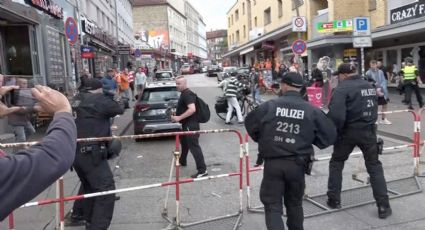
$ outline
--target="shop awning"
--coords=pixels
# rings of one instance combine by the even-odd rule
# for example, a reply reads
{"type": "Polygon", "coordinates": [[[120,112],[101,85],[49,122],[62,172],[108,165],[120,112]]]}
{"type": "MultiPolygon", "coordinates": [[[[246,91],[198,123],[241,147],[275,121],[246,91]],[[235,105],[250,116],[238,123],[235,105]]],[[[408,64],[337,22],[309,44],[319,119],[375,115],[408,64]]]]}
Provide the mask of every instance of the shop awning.
{"type": "Polygon", "coordinates": [[[292,25],[293,24],[289,23],[278,28],[262,36],[243,45],[235,49],[230,51],[223,55],[223,58],[242,55],[241,52],[245,51],[251,47],[264,41],[277,39],[282,36],[288,35],[292,30],[292,25]]]}
{"type": "Polygon", "coordinates": [[[403,22],[390,25],[383,26],[376,29],[372,31],[372,39],[375,40],[381,40],[391,38],[396,38],[402,36],[404,36],[410,34],[416,34],[421,32],[425,32],[425,17],[421,17],[423,18],[419,18],[403,22]]]}
{"type": "Polygon", "coordinates": [[[318,48],[335,45],[338,44],[347,44],[352,43],[352,36],[350,35],[328,35],[330,36],[326,36],[313,39],[307,41],[307,45],[308,49],[313,49],[318,48]]]}
{"type": "Polygon", "coordinates": [[[240,54],[241,55],[247,54],[248,53],[252,51],[254,51],[254,46],[252,46],[246,49],[241,51],[240,54]]]}

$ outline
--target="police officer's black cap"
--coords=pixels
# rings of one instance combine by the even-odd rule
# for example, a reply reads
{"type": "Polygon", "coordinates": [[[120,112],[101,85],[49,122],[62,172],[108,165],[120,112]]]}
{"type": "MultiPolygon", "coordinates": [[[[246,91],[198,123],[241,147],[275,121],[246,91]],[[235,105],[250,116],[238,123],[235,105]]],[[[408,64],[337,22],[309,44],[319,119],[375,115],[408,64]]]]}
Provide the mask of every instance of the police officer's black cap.
{"type": "Polygon", "coordinates": [[[406,57],[405,60],[405,62],[409,63],[413,63],[414,61],[412,57],[406,57]]]}
{"type": "Polygon", "coordinates": [[[338,70],[336,72],[332,73],[336,75],[341,74],[348,74],[355,73],[356,71],[356,67],[354,65],[347,63],[343,63],[338,66],[338,70]]]}
{"type": "Polygon", "coordinates": [[[84,88],[87,90],[96,90],[100,88],[102,88],[102,83],[98,79],[92,78],[88,78],[90,79],[85,80],[84,84],[84,88]]]}
{"type": "Polygon", "coordinates": [[[288,85],[298,88],[301,88],[304,84],[304,82],[302,76],[298,73],[294,72],[290,72],[286,74],[285,74],[282,79],[281,82],[288,85]]]}
{"type": "Polygon", "coordinates": [[[109,72],[113,72],[115,71],[111,68],[110,68],[106,71],[109,72]]]}

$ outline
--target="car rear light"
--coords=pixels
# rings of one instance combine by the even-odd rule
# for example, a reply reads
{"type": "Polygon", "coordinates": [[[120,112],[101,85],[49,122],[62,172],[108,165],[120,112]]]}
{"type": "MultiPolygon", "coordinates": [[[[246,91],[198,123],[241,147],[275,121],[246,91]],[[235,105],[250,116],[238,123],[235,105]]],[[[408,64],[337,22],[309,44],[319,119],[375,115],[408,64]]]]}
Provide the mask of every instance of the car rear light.
{"type": "Polygon", "coordinates": [[[149,105],[145,104],[136,104],[134,107],[135,110],[139,112],[141,112],[145,111],[149,109],[149,105]]]}

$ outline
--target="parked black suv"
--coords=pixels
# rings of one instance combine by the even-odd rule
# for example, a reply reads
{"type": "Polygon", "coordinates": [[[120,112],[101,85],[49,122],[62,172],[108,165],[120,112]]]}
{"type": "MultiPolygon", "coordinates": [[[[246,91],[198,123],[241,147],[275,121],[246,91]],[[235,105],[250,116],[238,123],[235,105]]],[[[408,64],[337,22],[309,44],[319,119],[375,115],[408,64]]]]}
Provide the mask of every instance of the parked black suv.
{"type": "Polygon", "coordinates": [[[138,99],[134,107],[133,117],[134,127],[134,133],[135,135],[151,133],[177,131],[181,130],[181,124],[172,122],[170,117],[173,112],[175,112],[180,94],[181,93],[177,91],[175,82],[171,81],[166,81],[162,82],[151,82],[147,83],[142,95],[138,99]]]}

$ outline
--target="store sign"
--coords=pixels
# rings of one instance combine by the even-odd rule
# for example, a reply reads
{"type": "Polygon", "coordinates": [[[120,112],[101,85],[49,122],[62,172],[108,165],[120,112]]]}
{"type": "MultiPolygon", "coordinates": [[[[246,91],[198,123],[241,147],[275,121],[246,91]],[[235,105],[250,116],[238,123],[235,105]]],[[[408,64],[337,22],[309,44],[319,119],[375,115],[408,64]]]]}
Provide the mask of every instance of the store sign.
{"type": "Polygon", "coordinates": [[[418,0],[414,3],[410,4],[397,8],[394,9],[390,11],[390,24],[393,24],[425,16],[425,0],[418,0]]]}
{"type": "Polygon", "coordinates": [[[81,58],[91,59],[95,57],[95,52],[93,47],[87,46],[81,46],[81,58]]]}
{"type": "Polygon", "coordinates": [[[63,19],[63,8],[58,5],[51,0],[25,0],[25,3],[34,7],[54,17],[59,19],[63,19]]]}
{"type": "Polygon", "coordinates": [[[353,31],[353,21],[350,19],[346,19],[348,20],[335,20],[331,22],[321,22],[317,24],[317,31],[320,33],[324,33],[343,32],[349,32],[353,31]]]}
{"type": "Polygon", "coordinates": [[[344,52],[343,50],[344,57],[348,57],[357,56],[357,49],[344,49],[344,52]]]}
{"type": "Polygon", "coordinates": [[[114,42],[113,38],[112,38],[99,28],[93,23],[87,20],[82,20],[82,25],[83,31],[87,34],[88,34],[102,42],[103,42],[108,45],[113,47],[114,45],[115,47],[114,42]]]}
{"type": "Polygon", "coordinates": [[[365,37],[353,37],[353,47],[355,48],[359,48],[372,47],[372,38],[369,36],[365,37]]]}

